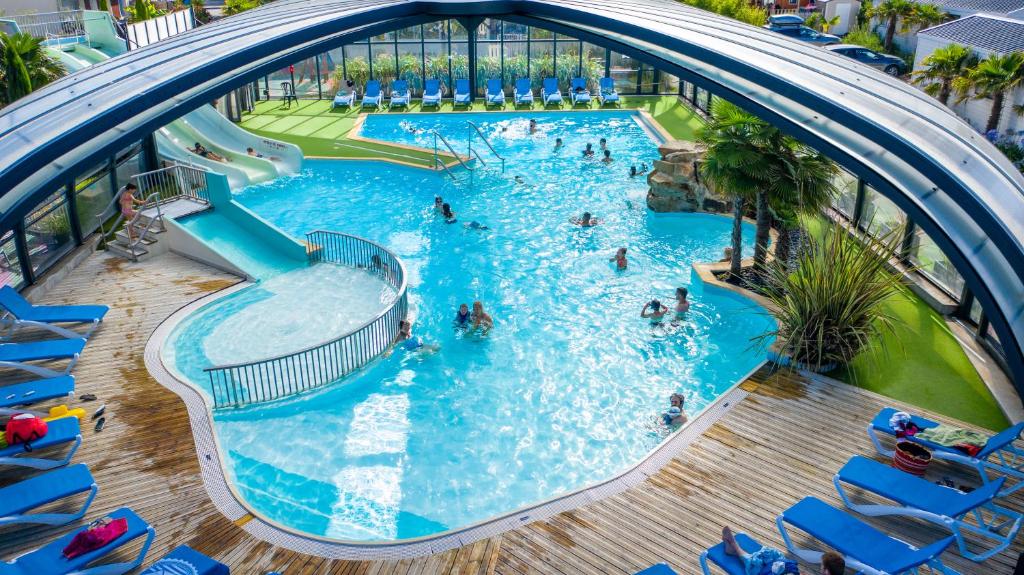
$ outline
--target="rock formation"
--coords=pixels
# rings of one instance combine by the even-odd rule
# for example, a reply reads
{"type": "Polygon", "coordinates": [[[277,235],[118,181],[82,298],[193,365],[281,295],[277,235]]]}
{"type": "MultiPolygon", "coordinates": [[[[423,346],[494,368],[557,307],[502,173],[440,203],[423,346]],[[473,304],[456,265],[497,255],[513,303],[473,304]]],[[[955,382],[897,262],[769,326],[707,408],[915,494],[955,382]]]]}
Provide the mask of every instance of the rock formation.
{"type": "Polygon", "coordinates": [[[697,211],[726,212],[732,210],[731,201],[725,198],[720,197],[710,189],[700,177],[699,168],[704,152],[697,143],[686,141],[669,141],[658,147],[662,159],[654,162],[654,168],[648,176],[649,190],[647,197],[647,206],[655,212],[693,212],[697,211]]]}

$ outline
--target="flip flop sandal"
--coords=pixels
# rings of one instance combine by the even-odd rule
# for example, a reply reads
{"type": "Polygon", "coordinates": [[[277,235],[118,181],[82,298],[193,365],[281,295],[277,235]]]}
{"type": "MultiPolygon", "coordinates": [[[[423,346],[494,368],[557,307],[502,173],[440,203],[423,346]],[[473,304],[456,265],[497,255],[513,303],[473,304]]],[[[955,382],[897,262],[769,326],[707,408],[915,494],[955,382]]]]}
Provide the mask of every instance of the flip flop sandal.
{"type": "Polygon", "coordinates": [[[100,417],[96,422],[94,429],[95,432],[101,432],[104,427],[106,419],[105,417],[100,417]]]}
{"type": "Polygon", "coordinates": [[[93,414],[91,419],[95,420],[100,417],[104,414],[106,408],[106,404],[102,404],[93,414]]]}
{"type": "Polygon", "coordinates": [[[78,398],[82,401],[93,401],[97,399],[96,395],[89,393],[87,394],[83,394],[78,398]]]}

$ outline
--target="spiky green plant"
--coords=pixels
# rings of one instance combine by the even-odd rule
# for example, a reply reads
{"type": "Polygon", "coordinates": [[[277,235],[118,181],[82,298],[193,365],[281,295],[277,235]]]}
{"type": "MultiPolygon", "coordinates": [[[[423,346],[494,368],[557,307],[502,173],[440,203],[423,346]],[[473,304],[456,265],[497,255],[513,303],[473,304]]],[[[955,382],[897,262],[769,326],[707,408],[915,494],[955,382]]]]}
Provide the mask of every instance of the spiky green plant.
{"type": "Polygon", "coordinates": [[[849,363],[884,332],[892,332],[895,319],[885,311],[884,301],[904,291],[900,276],[888,266],[888,261],[902,238],[902,230],[895,231],[868,246],[862,243],[837,224],[832,224],[821,237],[811,240],[798,256],[796,269],[791,271],[778,262],[770,264],[764,293],[773,304],[769,312],[777,324],[777,329],[762,334],[758,339],[763,344],[775,337],[780,352],[801,366],[814,371],[821,371],[849,363]]]}
{"type": "Polygon", "coordinates": [[[53,81],[67,73],[66,69],[58,60],[50,56],[42,45],[42,39],[33,37],[25,33],[18,33],[10,35],[0,32],[0,100],[4,104],[8,104],[53,81]]]}

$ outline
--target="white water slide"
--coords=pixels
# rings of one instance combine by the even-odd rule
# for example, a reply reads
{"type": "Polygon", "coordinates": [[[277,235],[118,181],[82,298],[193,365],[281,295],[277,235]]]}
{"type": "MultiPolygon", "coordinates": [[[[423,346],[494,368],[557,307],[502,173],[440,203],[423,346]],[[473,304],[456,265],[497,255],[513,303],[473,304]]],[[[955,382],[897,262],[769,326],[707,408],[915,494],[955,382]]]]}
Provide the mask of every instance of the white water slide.
{"type": "MultiPolygon", "coordinates": [[[[224,117],[208,104],[165,126],[154,134],[160,156],[184,164],[200,166],[227,176],[232,189],[236,190],[251,184],[269,181],[281,176],[297,173],[301,168],[303,155],[300,149],[295,145],[257,136],[243,129],[224,117]],[[210,151],[225,158],[224,162],[209,159],[189,151],[198,142],[210,151]],[[248,155],[247,148],[252,148],[260,157],[248,155]]],[[[57,56],[69,71],[76,71],[108,58],[106,54],[83,44],[64,45],[62,49],[48,48],[52,55],[57,56]]]]}

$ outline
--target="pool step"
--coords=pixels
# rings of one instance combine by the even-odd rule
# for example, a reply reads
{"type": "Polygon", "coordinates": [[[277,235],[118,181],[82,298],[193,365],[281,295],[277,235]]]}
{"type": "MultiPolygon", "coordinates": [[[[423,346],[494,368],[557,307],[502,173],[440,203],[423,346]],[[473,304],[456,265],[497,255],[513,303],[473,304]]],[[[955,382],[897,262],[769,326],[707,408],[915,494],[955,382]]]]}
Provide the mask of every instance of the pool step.
{"type": "Polygon", "coordinates": [[[143,213],[133,227],[135,238],[144,233],[147,235],[132,249],[127,226],[116,232],[114,239],[106,245],[109,252],[133,261],[143,261],[167,251],[167,246],[160,243],[158,235],[164,233],[165,229],[160,223],[158,218],[151,218],[143,213]],[[153,225],[147,230],[152,221],[153,225]]]}

